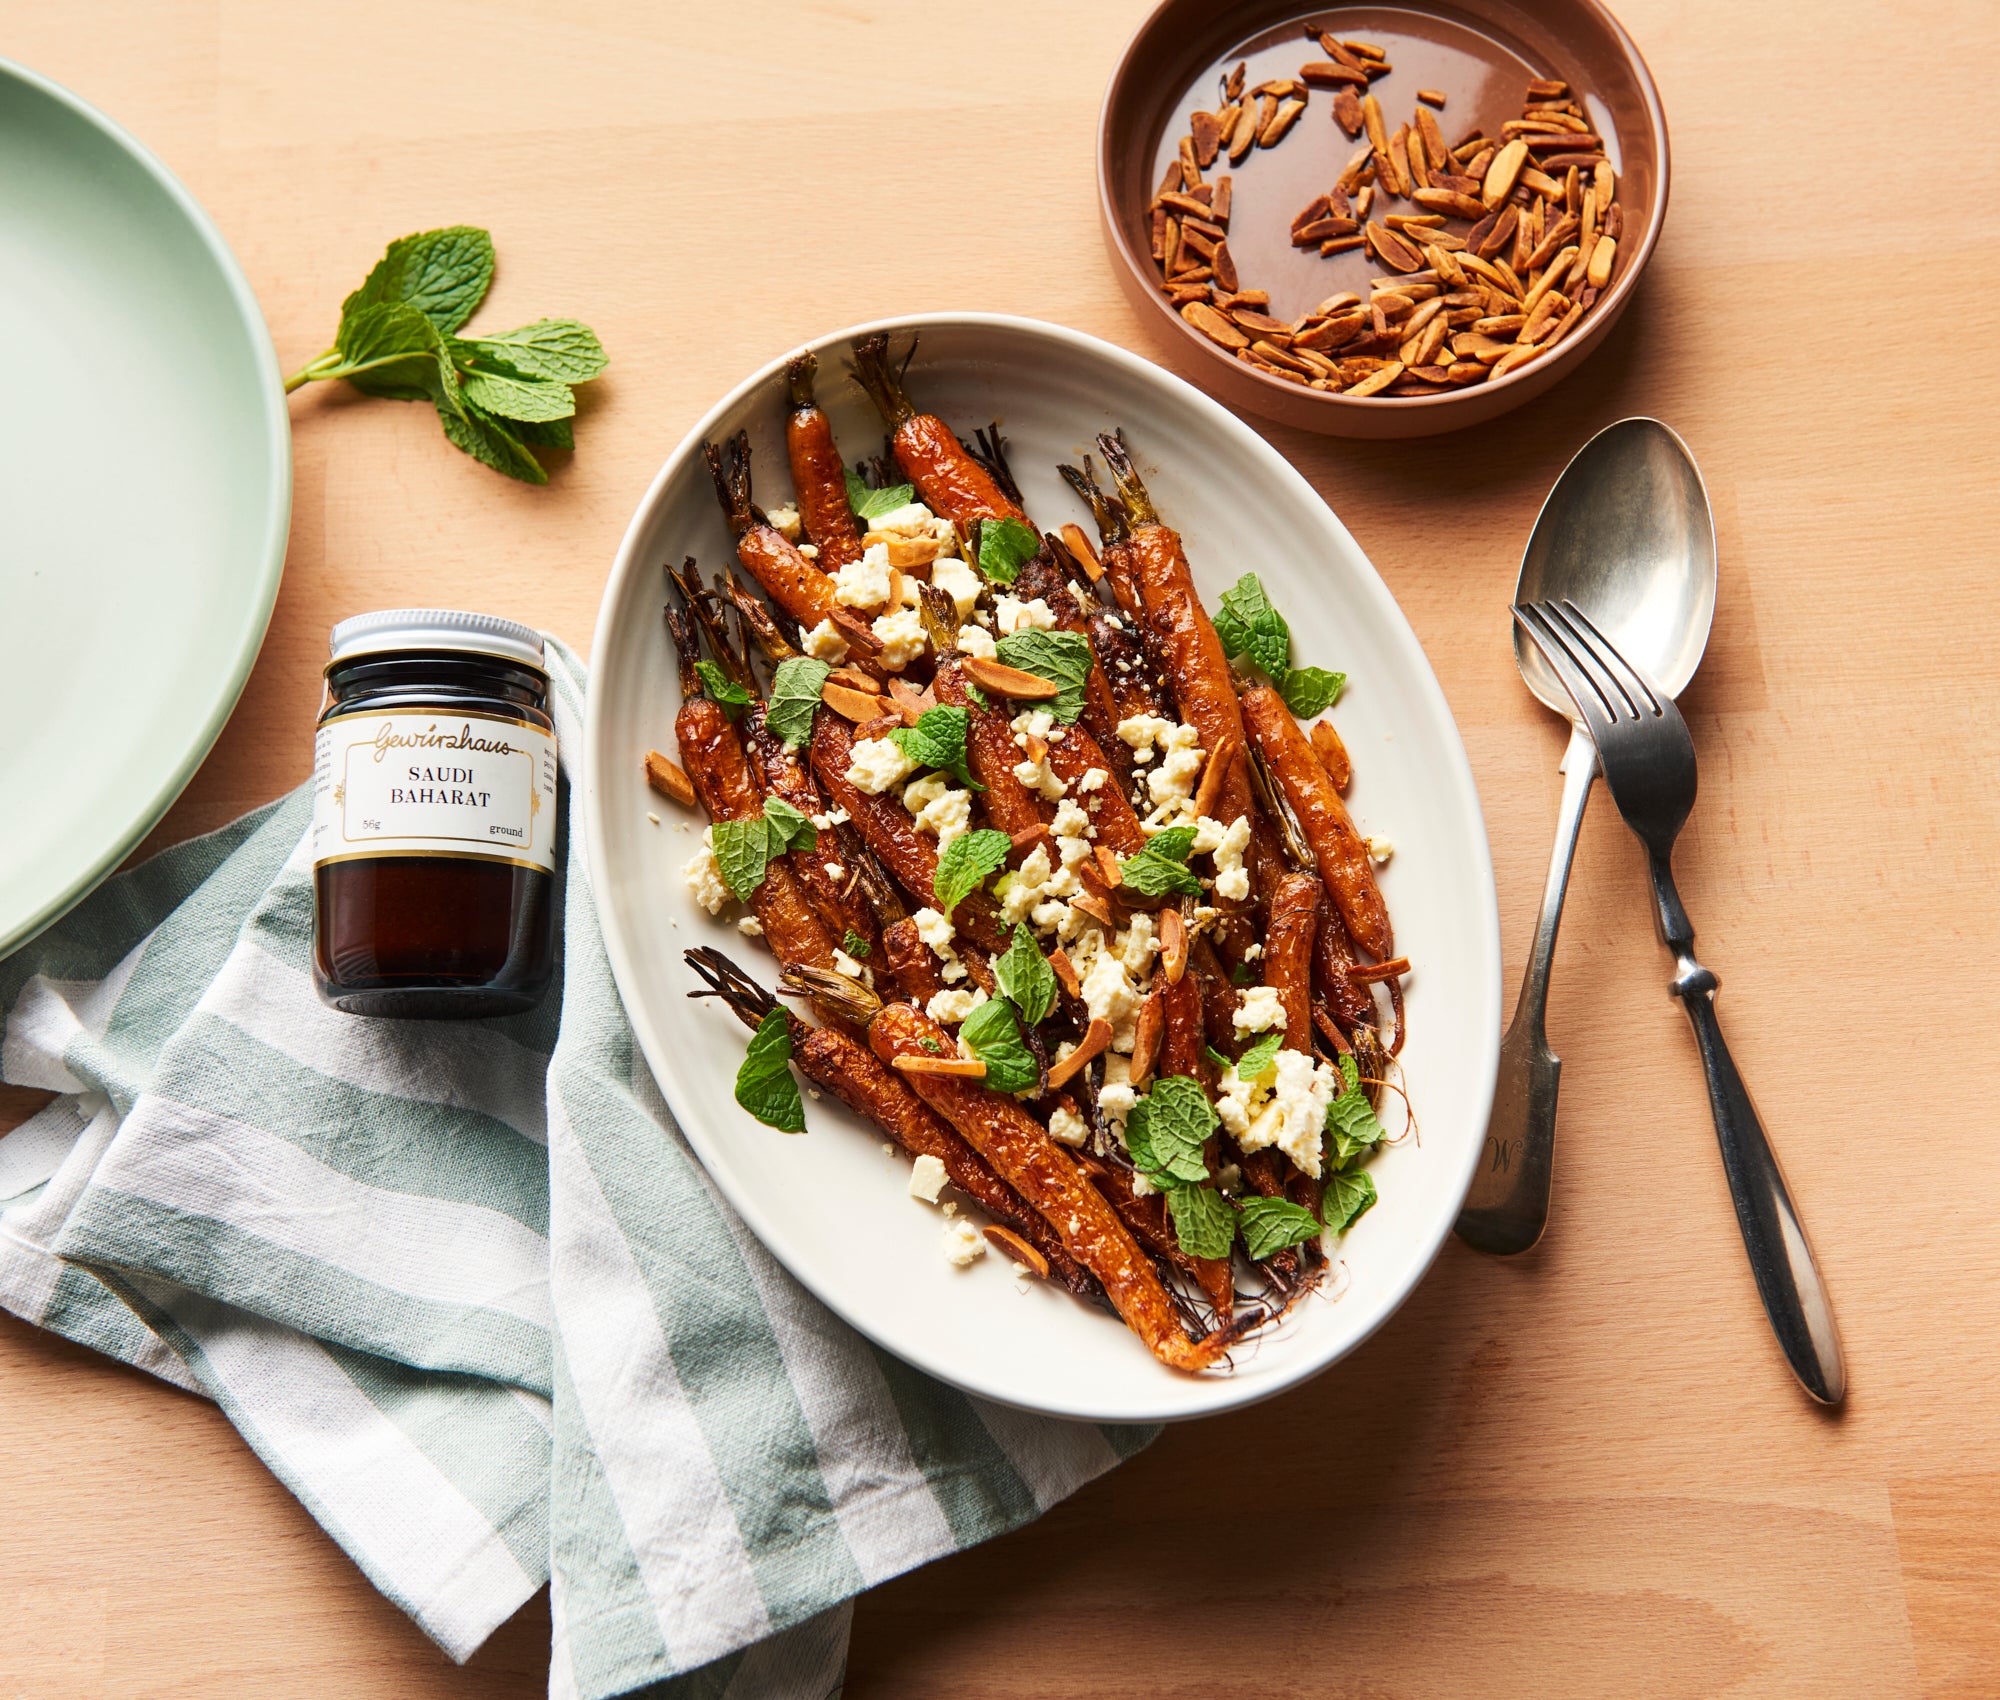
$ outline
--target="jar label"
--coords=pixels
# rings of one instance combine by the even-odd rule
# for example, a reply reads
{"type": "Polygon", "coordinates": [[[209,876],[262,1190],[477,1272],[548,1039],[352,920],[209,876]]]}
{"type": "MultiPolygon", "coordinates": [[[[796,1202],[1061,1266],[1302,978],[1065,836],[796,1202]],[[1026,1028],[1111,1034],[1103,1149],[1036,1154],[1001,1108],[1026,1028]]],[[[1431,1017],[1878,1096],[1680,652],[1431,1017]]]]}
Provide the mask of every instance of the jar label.
{"type": "Polygon", "coordinates": [[[447,856],[495,859],[553,872],[558,762],[554,736],[531,723],[494,716],[400,709],[335,717],[321,724],[316,735],[312,845],[314,867],[357,857],[447,856]]]}

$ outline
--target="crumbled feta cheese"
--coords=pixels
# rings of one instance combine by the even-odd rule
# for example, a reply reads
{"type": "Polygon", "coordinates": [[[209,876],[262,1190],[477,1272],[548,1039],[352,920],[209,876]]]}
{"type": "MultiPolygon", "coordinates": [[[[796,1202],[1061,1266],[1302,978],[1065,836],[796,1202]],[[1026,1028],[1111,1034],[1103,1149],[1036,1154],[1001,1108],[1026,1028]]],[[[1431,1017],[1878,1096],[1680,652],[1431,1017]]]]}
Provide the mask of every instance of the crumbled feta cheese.
{"type": "Polygon", "coordinates": [[[1092,1018],[1105,1020],[1116,1028],[1136,1011],[1140,999],[1128,976],[1126,964],[1120,955],[1110,950],[1100,950],[1093,957],[1081,980],[1081,994],[1092,1018]]]}
{"type": "Polygon", "coordinates": [[[737,922],[738,930],[743,936],[755,938],[764,936],[764,927],[755,915],[746,914],[737,922]]]}
{"type": "Polygon", "coordinates": [[[920,940],[942,957],[953,958],[956,954],[951,944],[956,932],[951,921],[937,910],[926,907],[918,909],[911,918],[920,940]]]}
{"type": "Polygon", "coordinates": [[[1075,789],[1078,793],[1085,794],[1101,790],[1108,781],[1109,775],[1105,769],[1093,766],[1086,771],[1076,783],[1075,789]]]}
{"type": "Polygon", "coordinates": [[[1084,836],[1091,830],[1091,823],[1089,817],[1083,808],[1075,802],[1065,799],[1058,808],[1050,829],[1058,836],[1084,836]]]}
{"type": "Polygon", "coordinates": [[[1038,597],[1025,602],[1009,594],[1002,594],[997,599],[995,606],[995,623],[1002,635],[1025,629],[1054,629],[1057,618],[1044,599],[1038,597]]]}
{"type": "Polygon", "coordinates": [[[1089,1133],[1088,1125],[1082,1116],[1064,1106],[1058,1106],[1051,1114],[1048,1126],[1050,1137],[1061,1143],[1074,1147],[1081,1147],[1085,1142],[1089,1133]]]}
{"type": "Polygon", "coordinates": [[[834,664],[842,663],[848,652],[848,643],[830,619],[825,619],[810,629],[800,628],[801,647],[806,655],[834,664]]]}
{"type": "Polygon", "coordinates": [[[661,824],[661,817],[655,812],[651,811],[647,811],[646,817],[650,823],[657,826],[661,824]]]}
{"type": "Polygon", "coordinates": [[[1129,927],[1117,936],[1113,949],[1129,976],[1135,983],[1143,980],[1151,971],[1154,958],[1158,950],[1158,939],[1154,917],[1142,911],[1133,914],[1129,927]]]}
{"type": "Polygon", "coordinates": [[[1125,1121],[1138,1096],[1130,1083],[1130,1058],[1124,1055],[1107,1054],[1105,1061],[1105,1080],[1098,1092],[1098,1102],[1100,1111],[1122,1140],[1125,1121]]]}
{"type": "Polygon", "coordinates": [[[917,770],[898,745],[886,738],[863,738],[852,745],[846,780],[868,794],[879,795],[917,770]]]}
{"type": "Polygon", "coordinates": [[[1283,1028],[1287,1023],[1283,1003],[1276,989],[1267,985],[1246,988],[1242,994],[1240,1006],[1234,1013],[1233,1020],[1236,1031],[1249,1033],[1270,1031],[1283,1028]]]}
{"type": "Polygon", "coordinates": [[[1039,761],[1025,759],[1015,765],[1012,771],[1019,782],[1045,800],[1057,800],[1064,796],[1067,788],[1064,781],[1051,768],[1048,757],[1045,753],[1039,761]]]}
{"type": "Polygon", "coordinates": [[[958,635],[957,646],[959,653],[983,659],[994,659],[997,654],[997,646],[990,632],[975,624],[968,624],[962,627],[958,635]]]}
{"type": "Polygon", "coordinates": [[[1203,764],[1203,753],[1198,744],[1199,733],[1193,726],[1177,725],[1170,729],[1162,740],[1162,764],[1147,776],[1146,782],[1149,798],[1156,806],[1185,804],[1191,797],[1203,764]]]}
{"type": "Polygon", "coordinates": [[[927,537],[933,535],[933,516],[931,510],[922,502],[911,502],[884,515],[871,519],[868,523],[870,531],[880,534],[895,534],[914,537],[927,537]]]}
{"type": "Polygon", "coordinates": [[[948,1262],[961,1269],[966,1268],[985,1255],[987,1243],[981,1231],[969,1221],[961,1218],[955,1218],[943,1229],[942,1244],[943,1253],[948,1262]]]}
{"type": "Polygon", "coordinates": [[[780,507],[768,511],[766,517],[770,525],[792,542],[797,543],[801,532],[801,519],[795,503],[788,503],[780,507]]]}
{"type": "Polygon", "coordinates": [[[1212,853],[1216,895],[1225,901],[1242,902],[1249,898],[1249,879],[1243,856],[1250,841],[1251,829],[1248,816],[1239,817],[1226,829],[1212,853]]]}
{"type": "Polygon", "coordinates": [[[835,599],[841,606],[863,609],[879,608],[889,601],[892,573],[886,545],[876,544],[867,548],[859,559],[845,565],[834,575],[835,599]]]}
{"type": "Polygon", "coordinates": [[[1001,897],[1003,921],[1010,927],[1026,919],[1035,904],[1042,899],[1053,869],[1046,845],[1038,842],[1006,882],[1001,897]]]}
{"type": "Polygon", "coordinates": [[[1010,724],[1018,745],[1024,745],[1025,738],[1036,737],[1049,741],[1055,729],[1053,713],[1044,709],[1029,709],[1016,714],[1010,724]]]}
{"type": "Polygon", "coordinates": [[[930,774],[908,784],[902,792],[903,806],[910,812],[917,830],[936,835],[940,850],[969,830],[971,823],[971,797],[968,791],[952,787],[944,775],[930,774]]]}
{"type": "Polygon", "coordinates": [[[982,580],[969,564],[953,555],[936,559],[931,566],[930,583],[951,595],[959,617],[963,619],[971,614],[982,589],[982,580]]]}
{"type": "Polygon", "coordinates": [[[826,831],[837,825],[847,823],[851,818],[847,811],[836,806],[821,814],[816,814],[810,817],[815,828],[820,831],[826,831]]]}
{"type": "Polygon", "coordinates": [[[1236,1138],[1245,1152],[1274,1147],[1284,1152],[1301,1172],[1315,1178],[1322,1173],[1323,1137],[1328,1110],[1342,1081],[1336,1068],[1297,1051],[1287,1049],[1278,1052],[1269,1099],[1236,1138]]]}
{"type": "Polygon", "coordinates": [[[797,544],[798,553],[805,559],[809,561],[816,560],[819,553],[818,547],[810,542],[797,544]]]}
{"type": "Polygon", "coordinates": [[[909,1192],[912,1197],[931,1204],[938,1204],[940,1194],[948,1178],[944,1165],[939,1157],[927,1153],[916,1156],[909,1180],[909,1192]]]}
{"type": "Polygon", "coordinates": [[[987,1001],[987,995],[983,990],[946,989],[934,994],[926,1006],[926,1012],[931,1019],[945,1025],[959,1025],[978,1007],[987,1001]]]}
{"type": "Polygon", "coordinates": [[[1118,737],[1133,750],[1135,757],[1150,760],[1152,746],[1158,740],[1164,739],[1173,728],[1174,723],[1155,715],[1141,714],[1122,719],[1117,728],[1118,737]]]}
{"type": "Polygon", "coordinates": [[[723,877],[713,852],[712,827],[703,829],[702,846],[683,869],[683,877],[690,892],[711,916],[720,915],[733,896],[723,877]]]}
{"type": "Polygon", "coordinates": [[[845,951],[836,947],[834,954],[834,965],[839,972],[864,983],[872,985],[872,973],[845,951]]]}
{"type": "Polygon", "coordinates": [[[881,665],[891,671],[898,671],[926,651],[927,639],[920,615],[916,610],[904,607],[874,620],[871,629],[883,647],[878,659],[881,665]]]}
{"type": "Polygon", "coordinates": [[[837,881],[845,877],[846,871],[843,864],[836,861],[830,861],[825,864],[825,872],[829,878],[837,881]]]}
{"type": "Polygon", "coordinates": [[[1366,840],[1368,853],[1372,861],[1378,865],[1386,864],[1394,854],[1394,846],[1387,838],[1372,836],[1366,840]]]}
{"type": "Polygon", "coordinates": [[[1243,960],[1247,963],[1261,959],[1265,954],[1263,945],[1259,943],[1252,943],[1243,951],[1243,960]]]}
{"type": "Polygon", "coordinates": [[[1067,868],[1074,868],[1092,855],[1092,846],[1087,838],[1077,835],[1065,835],[1055,839],[1063,866],[1067,868]]]}

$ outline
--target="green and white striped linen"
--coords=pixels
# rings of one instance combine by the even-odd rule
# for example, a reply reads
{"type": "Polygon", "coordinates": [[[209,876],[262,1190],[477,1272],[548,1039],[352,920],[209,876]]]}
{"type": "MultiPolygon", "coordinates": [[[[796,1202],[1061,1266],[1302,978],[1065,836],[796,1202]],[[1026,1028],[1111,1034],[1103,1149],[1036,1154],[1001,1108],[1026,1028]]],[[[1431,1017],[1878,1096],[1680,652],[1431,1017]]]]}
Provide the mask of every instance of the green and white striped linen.
{"type": "MultiPolygon", "coordinates": [[[[64,1095],[0,1142],[0,1306],[210,1398],[376,1585],[461,1661],[546,1581],[553,1590],[552,1696],[599,1700],[659,1683],[662,1696],[823,1698],[840,1688],[851,1596],[886,1577],[1018,1526],[1145,1443],[1152,1433],[1036,1419],[956,1393],[872,1348],[801,1289],[747,1231],[694,1159],[639,1055],[602,951],[583,853],[567,856],[562,986],[529,1015],[474,1024],[350,1019],[318,1004],[311,983],[310,797],[304,790],[119,876],[0,967],[0,1078],[64,1095]]],[[[581,748],[583,668],[551,641],[552,695],[563,750],[581,748]]]]}

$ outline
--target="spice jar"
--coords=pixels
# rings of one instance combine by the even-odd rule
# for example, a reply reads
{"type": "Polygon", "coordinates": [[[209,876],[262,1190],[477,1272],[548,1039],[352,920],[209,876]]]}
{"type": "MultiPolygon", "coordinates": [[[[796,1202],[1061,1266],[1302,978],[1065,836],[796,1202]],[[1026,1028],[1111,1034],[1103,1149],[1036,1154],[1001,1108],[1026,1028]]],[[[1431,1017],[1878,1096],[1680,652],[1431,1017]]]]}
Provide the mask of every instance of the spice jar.
{"type": "Polygon", "coordinates": [[[407,608],[361,615],[335,626],[316,741],[312,841],[315,901],[314,978],[321,998],[339,1010],[366,1016],[465,1018],[517,1013],[538,1003],[552,974],[557,764],[542,638],[530,627],[488,615],[407,608]]]}

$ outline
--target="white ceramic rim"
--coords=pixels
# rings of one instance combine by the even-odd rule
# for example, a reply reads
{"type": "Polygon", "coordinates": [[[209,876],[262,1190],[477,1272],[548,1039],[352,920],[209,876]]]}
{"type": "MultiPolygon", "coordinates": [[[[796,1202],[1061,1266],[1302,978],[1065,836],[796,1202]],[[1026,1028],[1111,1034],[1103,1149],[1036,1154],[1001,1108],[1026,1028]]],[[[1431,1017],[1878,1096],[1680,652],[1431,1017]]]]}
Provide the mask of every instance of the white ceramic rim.
{"type": "MultiPolygon", "coordinates": [[[[880,1331],[879,1320],[854,1314],[792,1273],[859,1333],[923,1371],[976,1396],[1045,1415],[1084,1421],[1169,1422],[1213,1415],[1261,1402],[1309,1380],[1349,1355],[1396,1313],[1421,1283],[1445,1243],[1482,1151],[1479,1142],[1468,1142],[1460,1172],[1452,1180],[1453,1210],[1442,1217],[1407,1286],[1378,1316],[1324,1360],[1301,1358],[1296,1372],[1253,1388],[1228,1376],[1190,1377],[1162,1369],[1162,1404],[1156,1409],[1112,1413],[1063,1407],[1022,1398],[1019,1390],[942,1372],[880,1331]]],[[[1268,475],[1305,493],[1352,545],[1352,535],[1312,485],[1268,442],[1220,403],[1164,368],[1087,333],[1017,315],[975,312],[930,312],[881,318],[829,333],[803,345],[817,353],[878,332],[902,333],[936,327],[1008,329],[1125,369],[1129,375],[1180,393],[1218,435],[1230,438],[1264,464],[1268,475]]],[[[1501,1009],[1501,957],[1497,897],[1481,803],[1454,716],[1414,631],[1365,552],[1352,546],[1367,568],[1357,588],[1374,602],[1399,649],[1394,663],[1426,688],[1445,734],[1446,765],[1433,775],[1478,827],[1470,847],[1486,901],[1487,1002],[1496,1013],[1501,1009]]],[[[601,601],[591,656],[591,677],[604,665],[614,611],[630,575],[658,569],[642,550],[650,516],[674,476],[731,413],[754,392],[772,384],[800,348],[794,345],[765,364],[716,402],[663,462],[628,524],[601,601]]],[[[754,1201],[724,1178],[726,1163],[708,1161],[708,1135],[687,1111],[673,1074],[658,1063],[672,1053],[645,1010],[628,1002],[626,1011],[667,1104],[712,1178],[747,1225],[789,1271],[783,1237],[775,1234],[754,1201]]],[[[582,807],[593,891],[610,890],[599,847],[606,838],[603,814],[604,692],[591,691],[586,709],[582,807]]],[[[1477,1082],[1472,1101],[1490,1105],[1497,1076],[1500,1036],[1497,1019],[1480,1056],[1468,1061],[1477,1082]]],[[[620,995],[637,978],[616,928],[604,925],[601,932],[620,995]]]]}

